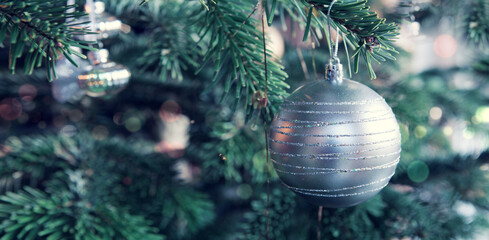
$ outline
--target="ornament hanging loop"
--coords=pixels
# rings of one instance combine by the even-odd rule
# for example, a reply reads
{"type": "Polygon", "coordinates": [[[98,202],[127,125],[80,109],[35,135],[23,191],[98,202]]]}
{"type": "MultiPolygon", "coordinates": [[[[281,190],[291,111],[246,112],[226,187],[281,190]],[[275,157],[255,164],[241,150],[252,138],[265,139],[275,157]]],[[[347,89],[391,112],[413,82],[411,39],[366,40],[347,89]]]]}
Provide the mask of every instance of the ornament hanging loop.
{"type": "MultiPolygon", "coordinates": [[[[337,56],[338,52],[339,38],[339,30],[337,26],[336,31],[336,37],[335,42],[333,46],[332,52],[332,56],[329,61],[328,65],[326,67],[326,79],[331,82],[334,83],[341,83],[343,79],[343,67],[338,57],[337,56]]],[[[330,43],[333,44],[332,34],[331,33],[330,14],[332,7],[336,1],[337,0],[333,0],[330,5],[328,9],[327,17],[328,29],[329,33],[330,43]]]]}

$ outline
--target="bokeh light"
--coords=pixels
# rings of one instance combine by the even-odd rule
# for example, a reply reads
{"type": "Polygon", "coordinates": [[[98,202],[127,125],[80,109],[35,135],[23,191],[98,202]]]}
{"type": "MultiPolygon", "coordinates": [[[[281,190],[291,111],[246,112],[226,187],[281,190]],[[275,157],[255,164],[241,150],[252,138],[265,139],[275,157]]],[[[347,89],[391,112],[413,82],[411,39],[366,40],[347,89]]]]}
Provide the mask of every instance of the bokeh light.
{"type": "Polygon", "coordinates": [[[427,129],[423,126],[417,126],[415,129],[414,134],[416,138],[420,138],[420,139],[426,136],[427,132],[427,129]]]}
{"type": "Polygon", "coordinates": [[[70,111],[68,114],[69,119],[73,122],[78,122],[82,120],[84,115],[82,111],[78,109],[73,109],[75,110],[70,111]]]}
{"type": "Polygon", "coordinates": [[[267,47],[272,53],[276,58],[282,58],[284,54],[285,50],[285,45],[284,40],[279,30],[272,26],[267,28],[267,35],[269,40],[266,45],[267,47]]]}
{"type": "Polygon", "coordinates": [[[104,140],[108,137],[109,133],[109,131],[106,126],[100,125],[96,125],[92,130],[92,137],[95,139],[100,140],[104,140]]]}
{"type": "Polygon", "coordinates": [[[453,128],[450,126],[445,126],[443,129],[443,133],[447,136],[451,136],[453,133],[453,128]]]}
{"type": "Polygon", "coordinates": [[[10,121],[14,120],[20,117],[22,113],[22,104],[17,99],[13,98],[4,98],[0,103],[0,116],[4,119],[10,121]]]}
{"type": "Polygon", "coordinates": [[[23,85],[19,87],[19,89],[18,93],[22,101],[32,101],[37,95],[37,89],[34,85],[28,84],[23,84],[23,85]]]}
{"type": "Polygon", "coordinates": [[[164,121],[168,122],[172,122],[178,120],[181,116],[182,111],[180,106],[177,102],[172,100],[167,100],[169,101],[164,102],[161,107],[159,113],[160,118],[164,121]]]}
{"type": "Polygon", "coordinates": [[[434,42],[434,48],[435,52],[439,57],[444,58],[450,58],[454,56],[457,50],[457,42],[452,36],[445,34],[444,34],[437,37],[434,42]]]}
{"type": "Polygon", "coordinates": [[[432,109],[431,107],[429,114],[430,114],[430,118],[433,120],[440,120],[443,114],[443,112],[441,108],[439,107],[433,107],[432,109]]]}
{"type": "Polygon", "coordinates": [[[245,200],[249,199],[251,196],[253,192],[252,187],[248,184],[240,184],[237,188],[237,196],[242,199],[245,200]]]}
{"type": "Polygon", "coordinates": [[[414,161],[409,164],[407,171],[408,176],[410,180],[416,183],[420,183],[425,181],[428,178],[429,174],[429,168],[427,164],[425,162],[421,161],[414,161]]]}
{"type": "Polygon", "coordinates": [[[464,138],[469,140],[474,138],[475,134],[473,130],[469,128],[465,128],[462,133],[462,134],[464,138]]]}
{"type": "Polygon", "coordinates": [[[142,126],[142,123],[140,119],[136,117],[132,116],[134,117],[129,117],[124,123],[125,128],[129,131],[134,133],[140,130],[142,126]]]}
{"type": "Polygon", "coordinates": [[[483,107],[479,107],[476,111],[475,117],[478,122],[483,123],[489,123],[489,107],[485,106],[483,107]]]}

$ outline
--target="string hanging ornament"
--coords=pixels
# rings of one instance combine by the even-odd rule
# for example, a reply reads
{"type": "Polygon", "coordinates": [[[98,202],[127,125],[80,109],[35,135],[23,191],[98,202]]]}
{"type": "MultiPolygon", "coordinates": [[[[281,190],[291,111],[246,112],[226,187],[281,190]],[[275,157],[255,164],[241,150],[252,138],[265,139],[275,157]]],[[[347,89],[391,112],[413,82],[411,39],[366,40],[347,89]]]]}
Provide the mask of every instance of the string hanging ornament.
{"type": "MultiPolygon", "coordinates": [[[[73,59],[79,67],[72,65],[64,56],[57,60],[56,65],[58,72],[58,79],[54,80],[52,84],[52,93],[54,98],[60,103],[78,99],[85,95],[96,97],[115,95],[127,87],[131,74],[128,68],[122,65],[109,60],[109,53],[107,49],[101,49],[97,51],[88,52],[88,57],[89,61],[84,61],[78,58],[73,59]]],[[[86,8],[89,14],[86,18],[78,21],[88,22],[89,27],[96,30],[99,34],[93,34],[83,35],[82,39],[93,42],[97,42],[100,47],[102,44],[99,40],[111,35],[115,33],[118,29],[113,26],[118,26],[117,21],[120,25],[120,20],[114,20],[116,23],[100,22],[103,11],[104,6],[102,2],[95,2],[92,0],[87,0],[86,8]]],[[[75,0],[68,0],[67,5],[75,5],[75,0]]],[[[73,12],[75,8],[68,8],[67,13],[73,12]]],[[[72,51],[76,51],[81,53],[81,49],[72,48],[72,51]]],[[[66,22],[73,21],[69,17],[66,22]]]]}
{"type": "MultiPolygon", "coordinates": [[[[337,56],[338,48],[338,33],[332,56],[326,68],[326,79],[306,82],[290,95],[281,106],[271,125],[269,143],[271,160],[278,175],[284,185],[313,204],[334,208],[354,206],[371,198],[385,187],[394,173],[400,159],[401,147],[401,138],[398,124],[392,110],[382,97],[370,88],[358,82],[343,78],[343,68],[337,56]]],[[[328,11],[328,27],[331,9],[335,1],[332,1],[328,11]]]]}
{"type": "MultiPolygon", "coordinates": [[[[88,96],[97,97],[110,95],[114,95],[126,88],[130,80],[131,74],[128,68],[122,65],[109,60],[109,51],[106,49],[100,49],[100,50],[88,53],[88,56],[90,63],[78,77],[78,83],[81,89],[83,89],[88,96]]],[[[95,11],[90,11],[89,13],[90,25],[92,29],[96,29],[101,26],[97,21],[97,17],[95,11]]],[[[88,9],[96,9],[93,0],[87,0],[88,9]]],[[[89,35],[91,41],[97,41],[97,35],[89,35]]],[[[99,46],[103,44],[98,41],[99,46]]]]}

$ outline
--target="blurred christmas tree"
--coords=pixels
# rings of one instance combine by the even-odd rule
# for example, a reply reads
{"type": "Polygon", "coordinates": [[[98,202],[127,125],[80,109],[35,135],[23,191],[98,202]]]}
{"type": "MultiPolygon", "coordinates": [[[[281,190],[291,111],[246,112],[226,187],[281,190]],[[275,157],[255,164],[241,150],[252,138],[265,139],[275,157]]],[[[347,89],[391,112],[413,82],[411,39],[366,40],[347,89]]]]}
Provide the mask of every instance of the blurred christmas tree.
{"type": "Polygon", "coordinates": [[[324,66],[330,57],[331,47],[326,14],[332,0],[191,0],[108,0],[84,7],[85,1],[0,0],[0,239],[374,239],[487,239],[489,200],[489,127],[489,3],[485,0],[419,0],[337,1],[331,11],[331,32],[341,38],[339,56],[345,66],[345,75],[371,87],[384,97],[396,115],[402,134],[401,160],[389,185],[372,199],[354,207],[322,210],[322,217],[318,223],[318,209],[283,186],[267,159],[264,130],[290,91],[306,81],[324,78],[324,66]],[[262,13],[268,51],[265,59],[262,32],[262,13]],[[270,172],[269,197],[267,182],[267,168],[270,172]],[[102,46],[109,51],[94,51],[102,46]]]}

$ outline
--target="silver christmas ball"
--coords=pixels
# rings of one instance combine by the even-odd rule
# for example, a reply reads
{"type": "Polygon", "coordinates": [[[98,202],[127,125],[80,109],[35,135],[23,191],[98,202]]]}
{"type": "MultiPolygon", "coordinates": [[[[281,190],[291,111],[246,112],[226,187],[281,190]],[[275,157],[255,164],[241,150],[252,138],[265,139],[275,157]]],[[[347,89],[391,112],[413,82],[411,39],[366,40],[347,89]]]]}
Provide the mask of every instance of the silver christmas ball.
{"type": "Polygon", "coordinates": [[[281,106],[278,113],[272,123],[270,131],[270,152],[274,167],[283,184],[290,189],[315,204],[333,208],[354,206],[371,198],[384,188],[394,174],[400,158],[401,146],[401,138],[398,124],[391,109],[382,97],[365,85],[354,81],[339,79],[342,81],[330,81],[326,80],[309,82],[297,89],[281,106]]]}
{"type": "Polygon", "coordinates": [[[89,53],[89,57],[93,65],[88,66],[83,73],[78,76],[78,84],[85,92],[88,96],[97,97],[116,94],[123,90],[128,84],[131,74],[127,68],[120,64],[108,60],[108,50],[102,49],[95,53],[91,52],[89,53]]]}

